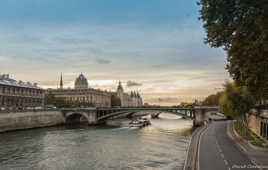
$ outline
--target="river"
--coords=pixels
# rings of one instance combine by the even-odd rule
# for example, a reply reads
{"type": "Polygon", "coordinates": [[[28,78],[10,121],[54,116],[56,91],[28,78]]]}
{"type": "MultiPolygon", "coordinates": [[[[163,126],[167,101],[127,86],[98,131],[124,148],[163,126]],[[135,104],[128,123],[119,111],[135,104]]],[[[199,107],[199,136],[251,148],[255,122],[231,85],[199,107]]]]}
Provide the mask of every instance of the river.
{"type": "Polygon", "coordinates": [[[151,119],[152,125],[144,128],[131,128],[123,126],[115,126],[118,125],[127,124],[128,120],[124,119],[120,120],[112,120],[108,121],[108,125],[94,127],[85,125],[63,126],[35,129],[3,133],[0,134],[0,170],[6,170],[12,169],[27,170],[37,169],[46,170],[88,170],[94,169],[98,170],[119,169],[130,170],[134,169],[163,170],[175,169],[177,170],[181,167],[186,156],[186,152],[192,130],[192,120],[178,119],[176,115],[161,114],[159,119],[151,119]]]}

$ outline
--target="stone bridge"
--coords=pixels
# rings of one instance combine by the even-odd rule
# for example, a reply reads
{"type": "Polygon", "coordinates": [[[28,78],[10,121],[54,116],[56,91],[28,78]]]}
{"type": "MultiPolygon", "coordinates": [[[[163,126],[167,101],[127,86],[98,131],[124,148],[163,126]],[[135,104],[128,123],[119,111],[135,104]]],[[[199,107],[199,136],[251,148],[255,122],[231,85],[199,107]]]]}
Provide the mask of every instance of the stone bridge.
{"type": "Polygon", "coordinates": [[[65,109],[61,109],[64,118],[66,123],[75,123],[79,122],[83,119],[88,122],[89,125],[93,125],[98,124],[105,122],[105,120],[116,116],[123,115],[129,116],[135,113],[143,111],[146,111],[146,113],[151,114],[153,118],[154,117],[158,117],[159,114],[164,113],[169,113],[181,116],[188,118],[193,119],[193,122],[194,126],[198,126],[203,124],[205,120],[207,120],[209,116],[213,113],[219,112],[219,108],[217,107],[197,107],[191,108],[169,107],[138,107],[136,108],[79,108],[65,109]]]}

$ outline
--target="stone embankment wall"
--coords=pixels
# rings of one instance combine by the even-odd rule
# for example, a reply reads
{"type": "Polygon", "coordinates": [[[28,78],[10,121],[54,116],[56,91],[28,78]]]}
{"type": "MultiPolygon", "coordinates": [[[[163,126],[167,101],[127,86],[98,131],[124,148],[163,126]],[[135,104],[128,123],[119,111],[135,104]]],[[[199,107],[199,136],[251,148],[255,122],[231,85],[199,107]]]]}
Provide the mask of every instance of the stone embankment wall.
{"type": "Polygon", "coordinates": [[[44,127],[52,126],[62,124],[65,122],[64,116],[62,115],[61,111],[29,111],[27,112],[5,113],[1,112],[0,115],[0,132],[10,131],[17,130],[33,128],[44,127]]]}
{"type": "Polygon", "coordinates": [[[258,110],[251,110],[252,114],[249,115],[249,127],[253,132],[259,136],[261,136],[261,128],[265,128],[263,127],[261,127],[261,123],[263,123],[268,124],[268,110],[261,110],[259,114],[257,111],[258,110]]]}

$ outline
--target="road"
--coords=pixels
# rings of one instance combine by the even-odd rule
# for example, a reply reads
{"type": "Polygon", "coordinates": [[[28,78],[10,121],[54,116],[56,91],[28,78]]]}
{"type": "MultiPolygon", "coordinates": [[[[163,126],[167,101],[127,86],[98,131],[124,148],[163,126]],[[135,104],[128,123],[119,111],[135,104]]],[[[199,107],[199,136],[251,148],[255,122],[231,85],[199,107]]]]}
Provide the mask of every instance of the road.
{"type": "Polygon", "coordinates": [[[255,167],[247,157],[247,156],[242,153],[232,142],[227,135],[227,121],[214,121],[208,128],[208,129],[204,131],[200,138],[199,156],[199,160],[198,164],[199,170],[220,170],[241,169],[248,169],[252,170],[256,169],[255,167]]]}

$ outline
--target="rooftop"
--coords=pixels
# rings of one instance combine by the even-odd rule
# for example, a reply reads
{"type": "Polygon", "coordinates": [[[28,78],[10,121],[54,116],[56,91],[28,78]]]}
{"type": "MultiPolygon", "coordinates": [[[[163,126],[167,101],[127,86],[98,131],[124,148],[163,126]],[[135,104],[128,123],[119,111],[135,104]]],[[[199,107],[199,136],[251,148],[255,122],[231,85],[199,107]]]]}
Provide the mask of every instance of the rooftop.
{"type": "Polygon", "coordinates": [[[9,78],[9,74],[0,74],[0,85],[3,85],[16,87],[29,88],[36,89],[40,89],[42,88],[38,87],[36,83],[33,84],[29,82],[16,81],[16,80],[9,78]]]}

